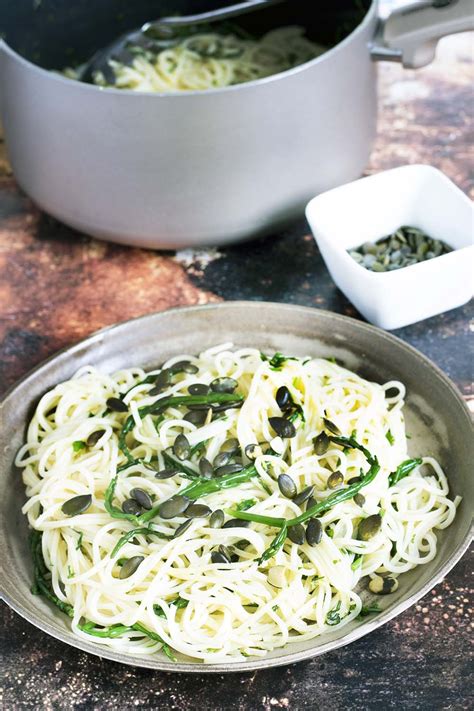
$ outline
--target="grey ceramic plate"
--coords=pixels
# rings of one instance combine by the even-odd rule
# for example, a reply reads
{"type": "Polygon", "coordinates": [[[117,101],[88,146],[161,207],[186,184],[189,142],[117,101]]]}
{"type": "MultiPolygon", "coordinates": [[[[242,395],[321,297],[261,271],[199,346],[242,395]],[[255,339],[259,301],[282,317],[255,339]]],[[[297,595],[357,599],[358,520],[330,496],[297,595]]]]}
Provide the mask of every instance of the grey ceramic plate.
{"type": "Polygon", "coordinates": [[[63,642],[105,658],[128,664],[170,671],[209,672],[246,671],[291,663],[318,655],[353,641],[379,627],[417,601],[450,570],[466,549],[471,537],[471,515],[474,499],[474,479],[470,473],[474,455],[474,441],[469,411],[454,386],[430,361],[395,337],[355,320],[319,310],[258,302],[236,302],[212,306],[181,309],[150,315],[103,330],[52,358],[32,372],[7,394],[1,406],[2,420],[0,443],[2,494],[0,501],[0,541],[3,570],[1,577],[2,595],[9,605],[32,624],[63,642]],[[439,458],[446,470],[453,494],[460,494],[464,498],[454,523],[447,531],[440,532],[438,554],[434,560],[401,577],[398,592],[379,599],[383,612],[311,641],[296,642],[263,658],[230,664],[203,665],[184,658],[173,664],[163,656],[141,657],[125,655],[73,636],[66,617],[41,598],[30,595],[32,572],[27,540],[27,524],[19,509],[25,499],[20,473],[11,464],[23,438],[26,423],[38,398],[55,384],[70,377],[81,366],[91,364],[108,371],[135,364],[149,368],[177,353],[197,353],[207,347],[225,341],[256,347],[270,353],[278,350],[288,354],[340,358],[346,366],[375,381],[402,380],[407,387],[406,417],[412,455],[433,454],[439,458]]]}

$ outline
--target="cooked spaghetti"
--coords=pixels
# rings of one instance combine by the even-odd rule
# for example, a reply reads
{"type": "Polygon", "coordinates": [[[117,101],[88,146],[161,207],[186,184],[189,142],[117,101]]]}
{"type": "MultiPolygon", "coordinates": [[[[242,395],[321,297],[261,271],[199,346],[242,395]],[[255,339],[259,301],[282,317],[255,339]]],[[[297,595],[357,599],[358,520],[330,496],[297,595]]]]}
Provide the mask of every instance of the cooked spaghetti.
{"type": "MultiPolygon", "coordinates": [[[[305,37],[303,27],[289,26],[272,30],[259,39],[240,36],[233,32],[226,33],[206,32],[192,34],[161,50],[145,49],[132,47],[133,59],[129,64],[114,60],[108,61],[115,75],[113,87],[148,92],[176,92],[220,88],[259,79],[282,72],[302,64],[322,54],[326,50],[305,37]]],[[[107,81],[99,71],[94,78],[94,83],[107,87],[107,81]]],[[[66,75],[74,77],[69,69],[66,75]]]]}
{"type": "Polygon", "coordinates": [[[329,360],[263,356],[258,350],[224,344],[195,356],[176,356],[151,373],[133,367],[108,375],[88,366],[41,397],[16,463],[22,470],[28,499],[23,509],[31,525],[36,589],[69,615],[74,634],[131,654],[175,653],[208,663],[260,656],[291,642],[312,639],[374,611],[374,594],[395,592],[400,574],[433,559],[437,549],[437,530],[450,526],[460,499],[449,500],[446,476],[435,458],[409,459],[403,414],[404,386],[401,382],[373,383],[329,360]]]}

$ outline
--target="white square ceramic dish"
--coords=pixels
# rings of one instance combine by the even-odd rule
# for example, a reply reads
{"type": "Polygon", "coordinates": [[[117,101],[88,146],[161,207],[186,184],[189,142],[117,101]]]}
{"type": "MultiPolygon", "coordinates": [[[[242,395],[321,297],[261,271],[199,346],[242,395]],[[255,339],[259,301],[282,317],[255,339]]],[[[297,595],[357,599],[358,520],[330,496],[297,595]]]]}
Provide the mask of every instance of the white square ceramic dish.
{"type": "Polygon", "coordinates": [[[462,305],[472,297],[474,282],[474,250],[473,241],[474,215],[473,204],[461,190],[440,171],[427,165],[408,165],[355,181],[324,193],[312,199],[307,206],[306,215],[319,248],[331,275],[337,285],[369,322],[388,330],[399,328],[462,305]],[[451,253],[395,271],[377,273],[368,270],[356,263],[347,251],[367,241],[375,241],[393,232],[403,225],[415,226],[423,230],[431,237],[442,240],[454,248],[451,253]]]}

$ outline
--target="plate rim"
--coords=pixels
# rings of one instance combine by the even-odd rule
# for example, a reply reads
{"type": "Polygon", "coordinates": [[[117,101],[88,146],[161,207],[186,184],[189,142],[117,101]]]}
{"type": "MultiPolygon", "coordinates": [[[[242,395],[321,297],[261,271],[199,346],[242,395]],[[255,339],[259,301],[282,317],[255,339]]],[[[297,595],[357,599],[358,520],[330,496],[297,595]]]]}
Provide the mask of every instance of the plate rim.
{"type": "MultiPolygon", "coordinates": [[[[266,657],[245,661],[205,664],[201,662],[171,662],[154,655],[135,656],[115,651],[113,648],[103,647],[78,637],[71,639],[72,632],[57,630],[47,622],[39,621],[7,594],[0,580],[0,598],[21,617],[41,631],[67,645],[98,657],[129,666],[152,669],[158,671],[200,674],[216,674],[244,672],[282,666],[317,657],[347,645],[371,633],[408,609],[441,581],[459,561],[468,548],[474,537],[474,524],[472,521],[469,529],[449,560],[439,567],[432,578],[419,590],[400,602],[392,609],[384,612],[336,640],[331,640],[315,648],[296,652],[288,652],[282,656],[272,659],[266,657]]],[[[249,308],[276,307],[290,312],[298,311],[313,314],[342,323],[350,322],[362,330],[386,341],[396,343],[437,375],[456,399],[473,430],[474,425],[470,410],[455,383],[429,358],[414,347],[397,336],[355,318],[323,309],[295,304],[255,300],[230,300],[216,303],[178,307],[156,311],[109,325],[93,332],[84,338],[53,353],[35,366],[9,387],[0,399],[0,413],[18,388],[52,362],[66,355],[71,355],[86,346],[92,346],[110,332],[133,323],[175,313],[208,311],[239,307],[249,308]]]]}

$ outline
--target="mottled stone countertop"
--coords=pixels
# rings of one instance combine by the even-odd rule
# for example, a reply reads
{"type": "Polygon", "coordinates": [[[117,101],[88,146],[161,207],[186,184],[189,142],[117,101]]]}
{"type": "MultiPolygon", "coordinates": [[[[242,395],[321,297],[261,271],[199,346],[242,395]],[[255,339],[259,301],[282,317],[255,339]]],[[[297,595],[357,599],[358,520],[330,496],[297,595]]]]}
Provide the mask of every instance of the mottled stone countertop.
{"type": "MultiPolygon", "coordinates": [[[[371,635],[325,656],[284,668],[253,673],[211,677],[168,674],[124,667],[73,649],[43,634],[2,605],[2,670],[0,706],[5,709],[227,709],[379,709],[468,709],[474,706],[468,648],[470,625],[471,561],[467,555],[441,583],[412,608],[371,635]]],[[[108,324],[169,307],[231,299],[261,299],[312,306],[359,317],[329,277],[303,219],[291,229],[266,239],[220,250],[182,251],[176,254],[130,249],[100,242],[78,234],[38,211],[16,185],[4,154],[0,154],[0,388],[4,390],[44,357],[108,324]]],[[[426,162],[440,168],[467,194],[474,189],[469,177],[473,102],[472,44],[467,34],[441,41],[436,62],[417,72],[386,64],[380,67],[380,115],[378,136],[367,172],[371,173],[406,163],[426,162]]],[[[472,342],[470,334],[470,305],[396,332],[430,357],[455,381],[466,398],[472,397],[472,342]]]]}

